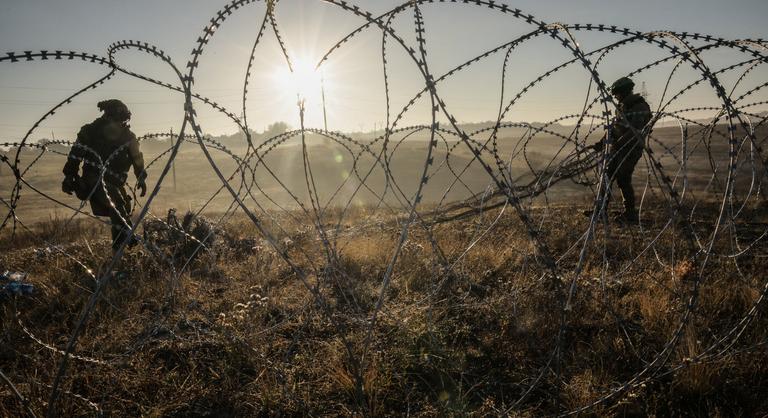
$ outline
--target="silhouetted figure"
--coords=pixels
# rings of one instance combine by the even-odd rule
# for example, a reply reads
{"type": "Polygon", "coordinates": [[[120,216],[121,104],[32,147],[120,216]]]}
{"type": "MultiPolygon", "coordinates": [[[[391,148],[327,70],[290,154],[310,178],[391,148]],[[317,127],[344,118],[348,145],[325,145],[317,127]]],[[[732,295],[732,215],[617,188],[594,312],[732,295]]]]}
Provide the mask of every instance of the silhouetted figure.
{"type": "MultiPolygon", "coordinates": [[[[103,115],[91,123],[84,125],[78,133],[76,143],[71,150],[63,170],[65,178],[62,184],[62,191],[68,194],[74,193],[82,200],[89,199],[94,216],[108,216],[111,222],[112,242],[113,251],[117,249],[127,236],[131,226],[131,197],[126,193],[125,186],[129,169],[132,165],[137,181],[137,187],[143,197],[146,192],[144,161],[136,136],[132,133],[128,124],[131,114],[126,105],[116,98],[97,103],[103,115]],[[78,173],[81,160],[83,164],[82,177],[78,173]],[[103,188],[100,181],[103,172],[103,188]]],[[[131,240],[130,245],[136,243],[131,240]]]]}
{"type": "MultiPolygon", "coordinates": [[[[642,96],[634,93],[634,83],[630,78],[622,77],[611,86],[611,92],[618,102],[617,114],[612,123],[610,129],[612,140],[607,169],[611,184],[615,181],[621,191],[625,210],[619,215],[618,220],[629,222],[638,222],[638,217],[632,180],[632,175],[637,164],[643,153],[646,133],[645,129],[651,118],[650,106],[642,96]]],[[[591,148],[602,150],[605,146],[605,136],[591,148]]],[[[611,187],[608,187],[606,198],[609,202],[611,193],[611,187]]]]}

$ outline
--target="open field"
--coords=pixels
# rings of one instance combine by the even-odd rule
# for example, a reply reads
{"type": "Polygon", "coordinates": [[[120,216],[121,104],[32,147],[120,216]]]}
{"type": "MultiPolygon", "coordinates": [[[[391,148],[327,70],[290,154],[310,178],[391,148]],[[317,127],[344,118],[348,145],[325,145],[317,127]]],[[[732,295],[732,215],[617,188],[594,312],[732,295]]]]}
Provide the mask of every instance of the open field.
{"type": "MultiPolygon", "coordinates": [[[[363,136],[358,143],[336,143],[315,134],[307,134],[307,162],[314,175],[314,184],[322,206],[362,206],[383,203],[399,208],[415,194],[427,156],[428,131],[418,131],[409,136],[395,135],[386,149],[363,136]]],[[[299,138],[295,137],[269,150],[261,147],[257,157],[247,151],[244,137],[225,142],[227,153],[208,143],[214,161],[241,197],[251,206],[267,209],[297,209],[299,203],[309,205],[307,177],[299,138]],[[249,164],[241,165],[228,153],[247,160],[249,164]]],[[[690,128],[686,142],[684,166],[681,130],[673,127],[657,128],[650,144],[653,153],[680,191],[684,181],[689,192],[702,198],[721,195],[725,183],[729,151],[725,127],[719,124],[714,135],[704,128],[690,128]]],[[[151,209],[160,218],[170,208],[202,210],[206,212],[225,212],[234,202],[195,141],[183,143],[175,162],[175,170],[169,172],[151,209]]],[[[41,155],[39,150],[31,149],[22,153],[20,168],[35,160],[25,177],[16,213],[23,223],[71,215],[73,210],[61,206],[59,202],[78,209],[79,201],[60,192],[61,172],[69,148],[56,146],[41,155]]],[[[432,205],[465,199],[496,185],[467,146],[449,137],[442,138],[433,155],[434,163],[428,172],[429,182],[424,186],[422,203],[432,205]]],[[[556,166],[574,151],[574,146],[560,137],[542,131],[530,138],[524,128],[501,129],[496,151],[504,162],[511,161],[509,171],[523,185],[544,172],[556,166]]],[[[739,142],[736,194],[755,193],[763,175],[761,162],[756,162],[757,171],[753,174],[748,143],[739,142]]],[[[546,195],[535,201],[588,203],[594,199],[594,190],[566,179],[548,188],[546,195]]],[[[148,167],[150,191],[167,161],[170,141],[144,140],[143,150],[148,167]]],[[[647,186],[649,191],[659,188],[657,173],[649,173],[648,159],[638,163],[634,178],[639,192],[647,186]]],[[[0,170],[0,195],[8,202],[16,182],[10,169],[4,163],[0,170]]],[[[496,172],[500,171],[493,159],[493,143],[480,153],[483,159],[496,172]]],[[[552,132],[566,136],[572,132],[573,127],[555,126],[552,132]]],[[[768,128],[762,127],[755,134],[762,140],[768,136],[768,128]]],[[[584,174],[594,182],[596,169],[584,174]]],[[[600,139],[594,134],[585,141],[591,143],[600,139]]],[[[486,141],[488,134],[476,136],[478,141],[486,141]]],[[[0,211],[3,215],[8,212],[5,205],[0,211]]],[[[131,173],[128,185],[134,185],[131,173]]],[[[11,159],[14,152],[6,152],[11,159]]]]}
{"type": "MultiPolygon", "coordinates": [[[[407,209],[421,178],[429,138],[422,132],[392,141],[379,161],[380,143],[334,143],[315,134],[307,135],[306,160],[298,137],[251,157],[247,169],[238,171],[237,159],[251,156],[243,145],[210,143],[212,158],[245,202],[261,218],[254,224],[238,209],[195,142],[185,143],[171,171],[139,230],[144,245],[128,250],[112,270],[106,269],[111,256],[107,225],[60,206],[57,200],[78,208],[77,200],[58,191],[66,147],[50,147],[24,175],[15,228],[11,222],[0,233],[0,270],[27,271],[34,295],[0,299],[0,369],[36,412],[44,411],[67,343],[93,293],[100,292],[63,379],[58,409],[61,415],[231,416],[288,415],[538,416],[570,412],[604,416],[759,416],[767,413],[768,312],[764,303],[767,211],[762,194],[763,162],[752,162],[748,144],[738,143],[736,180],[719,225],[729,152],[727,140],[702,129],[689,131],[684,148],[679,128],[659,128],[635,173],[635,187],[642,197],[640,226],[621,226],[601,218],[593,228],[580,212],[592,208],[596,170],[590,169],[575,178],[561,178],[543,194],[521,201],[523,216],[512,205],[446,223],[444,213],[452,204],[494,187],[490,177],[464,145],[446,139],[438,144],[415,222],[402,242],[407,209]],[[171,207],[200,211],[204,217],[189,223],[165,217],[171,207]],[[679,213],[658,177],[664,173],[682,196],[679,213]],[[319,202],[311,210],[308,178],[319,202]],[[649,169],[650,156],[661,162],[662,171],[649,169]],[[270,243],[258,228],[270,232],[270,243]]],[[[531,139],[524,130],[505,130],[495,149],[480,151],[486,163],[494,152],[511,162],[508,172],[520,185],[546,176],[574,150],[561,139],[568,127],[531,139]]],[[[144,142],[152,187],[167,159],[168,142],[144,142]]],[[[18,416],[23,406],[7,384],[0,387],[0,415],[18,416]]],[[[15,178],[6,170],[1,172],[0,192],[9,202],[15,178]]],[[[23,151],[21,161],[34,162],[40,151],[23,151]]]]}
{"type": "MultiPolygon", "coordinates": [[[[181,263],[183,246],[158,245],[156,251],[133,249],[124,256],[89,321],[65,377],[60,415],[88,415],[100,410],[109,415],[181,416],[338,415],[486,416],[490,415],[537,416],[578,409],[611,393],[650,366],[674,336],[680,334],[664,361],[643,379],[589,410],[591,416],[760,416],[768,413],[765,395],[768,385],[768,312],[764,303],[742,330],[739,325],[763,292],[766,248],[762,240],[751,251],[733,259],[715,255],[729,248],[727,236],[717,240],[704,276],[699,280],[686,253],[682,227],[671,226],[654,239],[666,219],[666,209],[649,206],[643,228],[617,228],[597,233],[570,305],[563,311],[563,296],[574,277],[542,277],[534,250],[518,218],[509,210],[491,227],[496,211],[479,218],[434,226],[430,231],[454,269],[444,275],[426,230],[415,225],[399,257],[381,314],[370,336],[366,331],[381,288],[382,270],[395,247],[400,226],[393,219],[356,209],[332,240],[337,258],[329,263],[309,227],[280,218],[286,231],[278,237],[282,250],[303,269],[326,264],[323,275],[309,274],[304,284],[273,248],[260,241],[250,222],[235,216],[219,229],[216,241],[178,276],[157,258],[159,254],[181,263]],[[690,318],[679,328],[693,294],[698,300],[690,318]],[[491,232],[474,246],[467,246],[488,225],[491,232]]],[[[43,410],[65,343],[96,283],[82,266],[60,253],[35,251],[41,239],[49,240],[89,266],[101,266],[110,250],[105,231],[83,220],[64,228],[61,220],[35,224],[34,235],[21,233],[11,242],[6,235],[0,248],[0,267],[29,272],[37,291],[33,296],[0,302],[0,367],[37,412],[43,410]]],[[[589,220],[573,214],[574,206],[531,210],[552,253],[564,255],[557,263],[565,272],[572,268],[578,255],[568,249],[579,239],[589,220]]],[[[19,416],[22,407],[7,387],[0,385],[0,416],[19,416]]],[[[717,208],[701,206],[693,222],[697,234],[706,235],[717,208]]],[[[744,216],[755,222],[768,222],[766,210],[752,207],[744,216]]],[[[757,226],[739,224],[741,239],[747,239],[759,230],[757,226]]]]}

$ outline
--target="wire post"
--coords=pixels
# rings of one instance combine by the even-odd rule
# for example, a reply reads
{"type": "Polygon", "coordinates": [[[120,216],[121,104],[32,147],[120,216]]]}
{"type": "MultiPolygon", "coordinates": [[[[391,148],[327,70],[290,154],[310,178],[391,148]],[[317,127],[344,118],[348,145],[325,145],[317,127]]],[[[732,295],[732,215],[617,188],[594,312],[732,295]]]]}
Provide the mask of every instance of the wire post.
{"type": "MultiPolygon", "coordinates": [[[[175,165],[175,158],[173,162],[172,160],[172,171],[173,191],[176,192],[177,190],[176,174],[175,165]]],[[[174,144],[173,141],[174,136],[173,129],[171,126],[170,130],[170,134],[169,141],[172,148],[174,144]]]]}
{"type": "Polygon", "coordinates": [[[324,76],[322,72],[321,73],[321,97],[322,101],[323,113],[324,129],[327,133],[328,129],[327,120],[326,105],[324,87],[324,76]]]}

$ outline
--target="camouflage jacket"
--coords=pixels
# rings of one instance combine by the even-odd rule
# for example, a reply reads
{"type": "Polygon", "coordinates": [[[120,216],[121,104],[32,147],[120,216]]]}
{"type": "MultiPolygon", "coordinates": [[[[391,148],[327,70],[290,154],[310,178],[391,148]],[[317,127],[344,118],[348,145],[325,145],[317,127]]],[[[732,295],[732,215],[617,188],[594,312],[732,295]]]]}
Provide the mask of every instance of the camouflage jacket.
{"type": "Polygon", "coordinates": [[[634,145],[643,148],[645,140],[644,130],[651,119],[651,111],[650,107],[643,97],[637,94],[631,94],[618,105],[617,114],[612,123],[613,148],[618,151],[632,147],[634,145]]]}
{"type": "Polygon", "coordinates": [[[126,182],[128,169],[132,166],[137,179],[142,180],[146,177],[143,156],[140,151],[138,141],[127,125],[113,121],[104,117],[100,117],[93,122],[82,127],[78,133],[76,143],[71,150],[63,170],[64,176],[77,176],[80,164],[83,160],[83,177],[87,180],[94,180],[98,178],[103,168],[102,164],[109,159],[103,180],[112,184],[121,185],[126,182]]]}

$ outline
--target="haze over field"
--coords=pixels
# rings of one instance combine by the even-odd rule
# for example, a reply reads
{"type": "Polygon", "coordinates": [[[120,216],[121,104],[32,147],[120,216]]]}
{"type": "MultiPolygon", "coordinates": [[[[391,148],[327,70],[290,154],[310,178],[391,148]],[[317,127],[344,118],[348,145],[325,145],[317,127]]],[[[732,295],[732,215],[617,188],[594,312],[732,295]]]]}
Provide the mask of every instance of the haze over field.
{"type": "MultiPolygon", "coordinates": [[[[380,134],[353,134],[364,147],[350,143],[340,144],[318,134],[309,133],[305,136],[309,167],[314,175],[314,186],[323,206],[333,207],[377,205],[383,196],[383,206],[403,210],[412,199],[420,181],[425,162],[429,133],[425,128],[410,135],[394,135],[386,155],[391,178],[388,183],[380,143],[371,141],[380,134]]],[[[269,209],[297,209],[300,204],[310,206],[300,135],[293,136],[266,153],[266,146],[259,151],[260,159],[250,155],[249,167],[238,171],[238,162],[217,147],[222,144],[226,150],[241,158],[249,156],[244,135],[217,138],[206,144],[210,148],[214,161],[227,176],[236,173],[231,182],[249,204],[269,209]],[[250,194],[241,185],[251,189],[250,194]]],[[[153,211],[159,216],[172,206],[179,209],[198,208],[208,212],[222,212],[231,207],[233,200],[212,169],[196,141],[190,137],[175,160],[175,169],[163,185],[153,211]]],[[[451,203],[497,187],[468,147],[446,134],[433,155],[436,163],[429,171],[429,181],[424,189],[423,204],[451,203]]],[[[511,172],[521,185],[534,180],[534,173],[550,172],[576,149],[562,137],[540,132],[530,136],[533,131],[524,128],[501,129],[497,145],[502,161],[511,161],[511,172]]],[[[60,175],[69,147],[53,146],[25,175],[26,184],[49,197],[23,190],[26,197],[20,201],[19,212],[26,222],[69,213],[51,198],[77,208],[79,201],[60,192],[60,175]]],[[[712,163],[725,173],[728,161],[727,128],[720,124],[712,141],[704,141],[705,128],[689,128],[687,144],[686,180],[689,191],[702,198],[722,192],[724,174],[713,177],[712,163]]],[[[679,177],[677,185],[682,188],[683,176],[678,158],[682,152],[682,139],[680,127],[656,128],[650,146],[659,156],[668,176],[679,177]]],[[[593,202],[595,189],[566,180],[555,184],[531,203],[540,204],[543,198],[554,204],[568,203],[586,206],[593,202]]],[[[153,184],[167,160],[171,141],[150,138],[143,141],[142,148],[149,166],[149,184],[153,184]]],[[[738,193],[746,192],[752,180],[748,151],[740,153],[738,193]]],[[[652,191],[659,188],[652,177],[647,179],[648,168],[642,160],[633,177],[640,188],[647,182],[652,191]]],[[[13,183],[12,171],[0,168],[0,193],[7,196],[13,183]]],[[[566,136],[573,132],[574,126],[548,126],[548,131],[566,136]]],[[[38,157],[38,151],[23,152],[22,166],[38,157]]],[[[492,146],[490,142],[481,156],[489,160],[492,146]]],[[[593,182],[597,175],[596,169],[585,174],[593,182]]],[[[586,142],[595,142],[599,137],[594,133],[586,142]]],[[[262,142],[265,138],[257,135],[255,139],[262,142]]],[[[757,134],[765,136],[764,127],[757,134]]],[[[486,125],[467,126],[476,129],[486,125]]],[[[488,134],[476,137],[488,139],[488,134]]]]}

